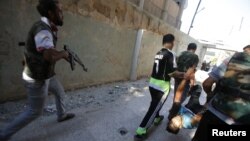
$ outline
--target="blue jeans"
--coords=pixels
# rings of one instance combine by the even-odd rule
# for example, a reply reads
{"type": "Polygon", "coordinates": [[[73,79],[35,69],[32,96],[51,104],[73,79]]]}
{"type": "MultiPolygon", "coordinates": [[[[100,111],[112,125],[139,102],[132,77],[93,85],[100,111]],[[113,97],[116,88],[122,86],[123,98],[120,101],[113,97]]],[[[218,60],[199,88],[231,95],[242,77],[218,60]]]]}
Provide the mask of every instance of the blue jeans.
{"type": "Polygon", "coordinates": [[[37,81],[33,82],[29,81],[23,81],[25,82],[25,86],[28,94],[28,106],[26,110],[22,113],[13,121],[4,129],[2,131],[2,136],[5,137],[9,137],[27,125],[40,116],[43,112],[43,110],[46,98],[48,94],[48,91],[52,92],[55,96],[55,99],[57,111],[57,116],[59,117],[63,116],[63,115],[65,111],[62,97],[65,93],[63,88],[60,82],[54,76],[50,78],[42,81],[37,81]]]}

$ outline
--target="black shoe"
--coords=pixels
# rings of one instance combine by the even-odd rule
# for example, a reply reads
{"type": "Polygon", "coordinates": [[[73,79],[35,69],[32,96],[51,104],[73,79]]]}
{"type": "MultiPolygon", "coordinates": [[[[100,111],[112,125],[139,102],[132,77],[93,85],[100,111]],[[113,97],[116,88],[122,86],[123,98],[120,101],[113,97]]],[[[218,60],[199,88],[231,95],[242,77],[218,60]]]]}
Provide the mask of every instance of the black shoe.
{"type": "Polygon", "coordinates": [[[161,114],[160,116],[155,118],[154,123],[155,126],[157,126],[161,123],[164,118],[163,114],[162,116],[161,114]]]}
{"type": "Polygon", "coordinates": [[[57,119],[58,122],[62,122],[73,118],[75,117],[75,114],[71,113],[66,113],[68,114],[65,114],[61,117],[57,119]]]}
{"type": "Polygon", "coordinates": [[[147,138],[147,134],[144,134],[140,135],[136,134],[134,137],[134,140],[137,141],[141,141],[146,139],[147,138]]]}

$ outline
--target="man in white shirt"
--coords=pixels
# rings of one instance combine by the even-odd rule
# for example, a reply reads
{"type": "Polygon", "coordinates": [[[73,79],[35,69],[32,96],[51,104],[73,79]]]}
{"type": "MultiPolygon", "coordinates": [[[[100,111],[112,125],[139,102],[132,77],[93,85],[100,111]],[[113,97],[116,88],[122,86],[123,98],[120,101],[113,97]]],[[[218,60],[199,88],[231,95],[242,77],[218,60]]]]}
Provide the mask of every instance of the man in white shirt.
{"type": "Polygon", "coordinates": [[[30,30],[27,38],[24,63],[23,78],[28,94],[28,102],[29,104],[26,110],[22,113],[13,121],[3,129],[0,133],[0,140],[5,141],[9,139],[12,135],[27,125],[38,117],[42,114],[46,98],[49,90],[51,92],[55,95],[55,99],[57,111],[57,121],[60,122],[73,118],[75,115],[71,113],[65,113],[64,105],[62,96],[65,94],[64,89],[60,82],[56,79],[54,69],[56,61],[63,59],[68,60],[69,54],[65,51],[59,51],[56,49],[57,33],[57,26],[63,26],[63,16],[62,12],[61,5],[57,0],[39,0],[39,5],[38,3],[37,9],[41,16],[41,20],[33,24],[32,28],[30,30]]]}

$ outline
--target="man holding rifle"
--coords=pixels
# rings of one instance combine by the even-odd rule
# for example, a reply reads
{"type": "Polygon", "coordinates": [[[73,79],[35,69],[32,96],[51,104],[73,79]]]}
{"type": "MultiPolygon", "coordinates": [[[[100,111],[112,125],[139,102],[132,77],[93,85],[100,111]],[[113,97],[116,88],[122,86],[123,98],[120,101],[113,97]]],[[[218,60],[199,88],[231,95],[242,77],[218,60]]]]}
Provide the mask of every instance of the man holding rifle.
{"type": "Polygon", "coordinates": [[[0,140],[3,141],[7,140],[15,133],[27,125],[38,117],[42,114],[46,98],[49,90],[55,95],[56,106],[57,110],[57,121],[60,122],[73,118],[76,115],[69,113],[65,113],[64,105],[62,96],[65,94],[64,89],[60,82],[56,79],[54,69],[56,62],[62,59],[69,60],[69,53],[63,50],[59,51],[56,49],[57,35],[58,30],[56,26],[63,26],[63,16],[62,12],[61,5],[58,0],[39,0],[39,5],[38,3],[37,9],[41,16],[41,20],[35,23],[29,31],[26,44],[23,75],[23,80],[24,80],[26,89],[28,93],[28,102],[29,104],[26,110],[22,113],[12,122],[4,129],[0,133],[0,140]]]}

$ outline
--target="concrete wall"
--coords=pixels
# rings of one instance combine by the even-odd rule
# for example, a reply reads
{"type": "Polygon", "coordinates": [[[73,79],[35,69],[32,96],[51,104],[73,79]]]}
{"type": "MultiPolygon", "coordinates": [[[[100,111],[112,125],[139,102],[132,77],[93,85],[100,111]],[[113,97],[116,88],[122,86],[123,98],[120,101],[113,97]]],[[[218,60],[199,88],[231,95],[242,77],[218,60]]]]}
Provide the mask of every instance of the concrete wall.
{"type": "MultiPolygon", "coordinates": [[[[149,76],[151,73],[154,61],[154,57],[157,52],[162,48],[162,38],[163,36],[152,32],[150,31],[145,31],[143,37],[140,50],[138,64],[137,72],[137,76],[140,77],[149,76]]],[[[188,44],[192,42],[196,43],[198,47],[197,48],[196,54],[201,57],[204,56],[203,52],[203,48],[202,44],[201,44],[194,39],[179,31],[175,29],[171,29],[173,30],[168,33],[172,33],[174,34],[176,38],[175,43],[173,50],[176,54],[178,56],[179,56],[181,52],[187,49],[188,44]]],[[[200,67],[201,63],[201,59],[200,58],[200,63],[198,67],[200,67]]]]}
{"type": "MultiPolygon", "coordinates": [[[[139,55],[138,61],[137,76],[143,76],[151,74],[152,59],[156,52],[161,46],[162,35],[166,33],[174,33],[178,38],[176,48],[177,52],[184,50],[189,41],[193,39],[170,26],[152,15],[140,10],[126,1],[120,0],[62,0],[64,11],[64,18],[65,24],[59,31],[58,49],[62,49],[63,44],[66,44],[79,55],[89,71],[86,74],[79,66],[72,72],[68,63],[64,61],[59,61],[56,67],[56,72],[59,79],[67,90],[70,89],[80,88],[93,85],[115,81],[126,80],[130,79],[130,70],[133,52],[136,40],[137,30],[142,29],[146,30],[143,35],[142,44],[139,55]]],[[[9,100],[22,98],[26,95],[22,80],[22,67],[21,63],[23,52],[23,47],[18,47],[18,42],[26,40],[27,33],[34,21],[39,20],[39,16],[35,8],[38,0],[1,0],[0,3],[0,63],[0,103],[9,100]]]]}
{"type": "Polygon", "coordinates": [[[166,22],[170,25],[174,27],[179,29],[180,27],[178,23],[181,21],[181,16],[179,16],[179,14],[182,15],[183,9],[184,8],[177,4],[177,3],[175,0],[126,0],[133,3],[138,6],[139,6],[140,1],[144,1],[143,10],[161,19],[166,22]]]}
{"type": "MultiPolygon", "coordinates": [[[[76,52],[88,69],[87,74],[76,64],[76,71],[71,71],[69,64],[63,60],[58,63],[56,67],[56,72],[58,77],[62,82],[66,89],[71,89],[120,80],[128,80],[129,76],[129,71],[123,71],[125,70],[129,70],[132,56],[131,57],[135,41],[136,31],[131,29],[123,28],[118,28],[110,26],[108,23],[98,22],[92,18],[79,15],[69,11],[65,11],[64,14],[65,25],[59,30],[59,35],[58,48],[62,48],[63,44],[66,44],[76,52]]],[[[34,21],[39,20],[39,16],[36,11],[35,7],[36,3],[32,1],[5,0],[0,2],[1,26],[0,32],[1,50],[0,59],[1,57],[0,66],[0,101],[19,98],[25,96],[25,90],[21,79],[22,67],[21,63],[23,52],[23,47],[18,46],[18,41],[25,41],[29,29],[34,21]]]]}

